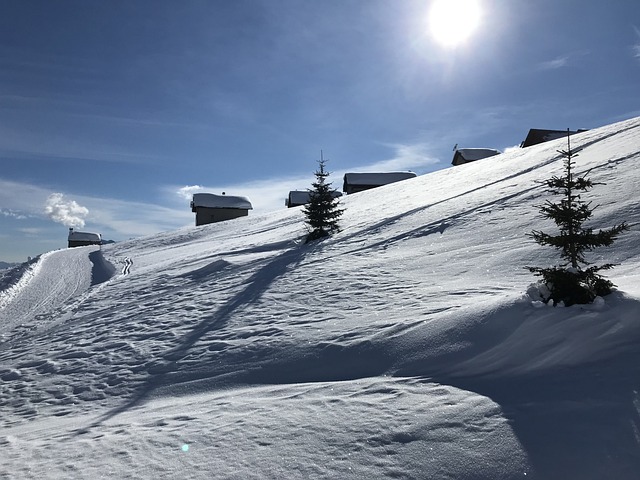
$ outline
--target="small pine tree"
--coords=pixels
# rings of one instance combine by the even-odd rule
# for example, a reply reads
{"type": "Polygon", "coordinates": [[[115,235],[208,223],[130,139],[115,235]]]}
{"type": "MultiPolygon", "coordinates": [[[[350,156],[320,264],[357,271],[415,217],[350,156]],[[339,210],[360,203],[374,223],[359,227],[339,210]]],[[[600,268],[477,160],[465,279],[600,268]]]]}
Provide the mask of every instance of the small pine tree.
{"type": "Polygon", "coordinates": [[[590,228],[583,227],[583,223],[590,219],[595,208],[591,208],[590,202],[585,202],[581,199],[580,192],[587,192],[597,184],[587,178],[589,171],[581,176],[575,176],[572,170],[575,165],[574,159],[577,155],[571,148],[569,133],[567,150],[558,151],[564,159],[564,176],[554,176],[544,182],[549,192],[563,197],[556,203],[547,200],[540,208],[541,215],[553,220],[560,230],[557,236],[534,230],[530,235],[538,244],[551,246],[560,250],[560,255],[566,262],[561,265],[547,268],[533,267],[525,267],[531,272],[542,277],[549,291],[547,300],[553,300],[555,306],[561,301],[566,305],[591,303],[596,297],[609,294],[615,285],[610,281],[598,274],[599,271],[611,269],[615,264],[607,264],[599,266],[581,267],[589,265],[584,254],[599,246],[610,246],[618,235],[629,228],[626,222],[597,232],[590,228]]]}
{"type": "Polygon", "coordinates": [[[309,189],[309,203],[305,205],[304,210],[310,231],[305,242],[307,242],[328,236],[336,232],[340,231],[338,221],[345,209],[338,208],[339,201],[336,194],[336,190],[331,188],[331,184],[326,181],[330,173],[325,170],[325,166],[326,162],[322,156],[321,151],[321,160],[318,161],[319,165],[319,169],[315,172],[316,181],[312,183],[313,189],[309,189]]]}

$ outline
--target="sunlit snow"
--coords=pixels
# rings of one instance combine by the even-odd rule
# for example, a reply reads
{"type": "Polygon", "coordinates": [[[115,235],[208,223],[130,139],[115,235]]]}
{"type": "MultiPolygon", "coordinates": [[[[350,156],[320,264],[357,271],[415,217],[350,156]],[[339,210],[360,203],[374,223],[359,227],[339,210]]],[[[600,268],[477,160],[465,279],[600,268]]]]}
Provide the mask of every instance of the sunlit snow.
{"type": "Polygon", "coordinates": [[[554,229],[536,210],[549,197],[540,181],[562,172],[561,139],[341,198],[343,232],[319,242],[304,245],[305,225],[301,207],[118,243],[49,252],[16,275],[5,275],[0,286],[0,478],[120,478],[262,478],[565,479],[636,479],[640,470],[640,211],[637,192],[640,184],[640,122],[639,118],[571,136],[579,174],[588,170],[597,185],[588,196],[595,206],[595,229],[626,221],[633,226],[609,249],[594,252],[590,261],[618,263],[609,276],[620,289],[595,304],[553,309],[527,294],[536,279],[523,266],[557,264],[557,255],[526,237],[532,229],[554,229]]]}

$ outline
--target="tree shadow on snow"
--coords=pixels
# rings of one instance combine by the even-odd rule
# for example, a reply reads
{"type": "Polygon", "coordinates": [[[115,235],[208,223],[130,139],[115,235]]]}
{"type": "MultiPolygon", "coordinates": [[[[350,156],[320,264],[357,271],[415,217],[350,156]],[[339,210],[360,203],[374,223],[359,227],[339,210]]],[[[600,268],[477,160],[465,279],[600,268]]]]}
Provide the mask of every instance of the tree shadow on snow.
{"type": "Polygon", "coordinates": [[[400,376],[412,376],[473,392],[491,399],[499,405],[528,458],[531,469],[525,478],[548,480],[581,479],[640,479],[640,329],[636,326],[640,304],[639,300],[615,294],[610,300],[612,309],[599,312],[586,310],[526,309],[519,303],[484,311],[470,310],[467,323],[459,313],[450,325],[441,317],[432,331],[388,332],[390,336],[398,335],[396,345],[409,344],[405,351],[416,356],[405,360],[393,374],[400,376]],[[581,326],[585,330],[574,334],[583,338],[572,342],[565,337],[581,326]],[[464,345],[458,349],[442,346],[464,345]],[[412,338],[418,339],[420,343],[410,344],[412,338]],[[572,352],[580,352],[577,357],[570,356],[572,352]]]}
{"type": "Polygon", "coordinates": [[[619,479],[640,479],[640,349],[624,358],[585,367],[564,369],[538,376],[503,379],[455,379],[445,383],[486,396],[498,403],[529,458],[533,471],[528,473],[526,478],[557,480],[577,478],[582,480],[619,479]]]}
{"type": "Polygon", "coordinates": [[[94,422],[88,427],[77,430],[76,434],[80,435],[110,419],[140,404],[151,395],[154,390],[161,386],[166,385],[166,379],[170,373],[174,371],[176,362],[188,354],[191,347],[208,333],[219,328],[223,328],[237,309],[258,300],[265,291],[279,278],[302,261],[309,249],[303,246],[298,246],[285,251],[269,261],[257,271],[253,275],[246,283],[245,288],[233,296],[210,316],[205,318],[188,333],[178,340],[178,345],[165,353],[159,361],[148,367],[150,375],[144,384],[134,393],[129,401],[122,405],[109,411],[94,422]]]}

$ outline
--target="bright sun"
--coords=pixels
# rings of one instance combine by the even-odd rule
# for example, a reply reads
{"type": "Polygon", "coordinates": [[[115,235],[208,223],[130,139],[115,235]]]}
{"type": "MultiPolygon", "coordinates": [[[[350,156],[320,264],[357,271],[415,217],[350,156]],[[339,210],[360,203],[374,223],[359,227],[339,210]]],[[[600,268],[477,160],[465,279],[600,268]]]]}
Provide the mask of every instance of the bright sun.
{"type": "Polygon", "coordinates": [[[477,28],[480,24],[482,13],[479,2],[479,0],[434,0],[429,13],[429,22],[430,32],[437,42],[446,47],[455,47],[465,42],[477,28]]]}

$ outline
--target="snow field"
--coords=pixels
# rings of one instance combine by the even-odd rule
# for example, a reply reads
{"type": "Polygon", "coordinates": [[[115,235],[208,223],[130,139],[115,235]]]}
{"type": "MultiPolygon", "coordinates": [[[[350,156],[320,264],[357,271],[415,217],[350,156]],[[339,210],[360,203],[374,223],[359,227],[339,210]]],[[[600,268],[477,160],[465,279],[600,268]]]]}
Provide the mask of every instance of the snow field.
{"type": "MultiPolygon", "coordinates": [[[[593,305],[555,308],[540,305],[525,293],[535,279],[523,266],[557,263],[557,257],[525,236],[530,230],[551,228],[535,209],[547,198],[539,182],[562,169],[558,140],[343,198],[343,232],[323,241],[305,246],[302,210],[297,208],[153,236],[94,249],[70,249],[42,256],[32,277],[20,285],[0,313],[0,446],[0,478],[145,478],[181,475],[187,478],[632,478],[640,468],[640,418],[638,374],[640,319],[640,251],[637,227],[624,234],[611,250],[595,253],[594,262],[623,262],[609,274],[622,290],[593,305]]],[[[593,189],[596,228],[624,221],[640,225],[637,200],[640,118],[572,136],[580,151],[578,168],[604,184],[593,189]]]]}

